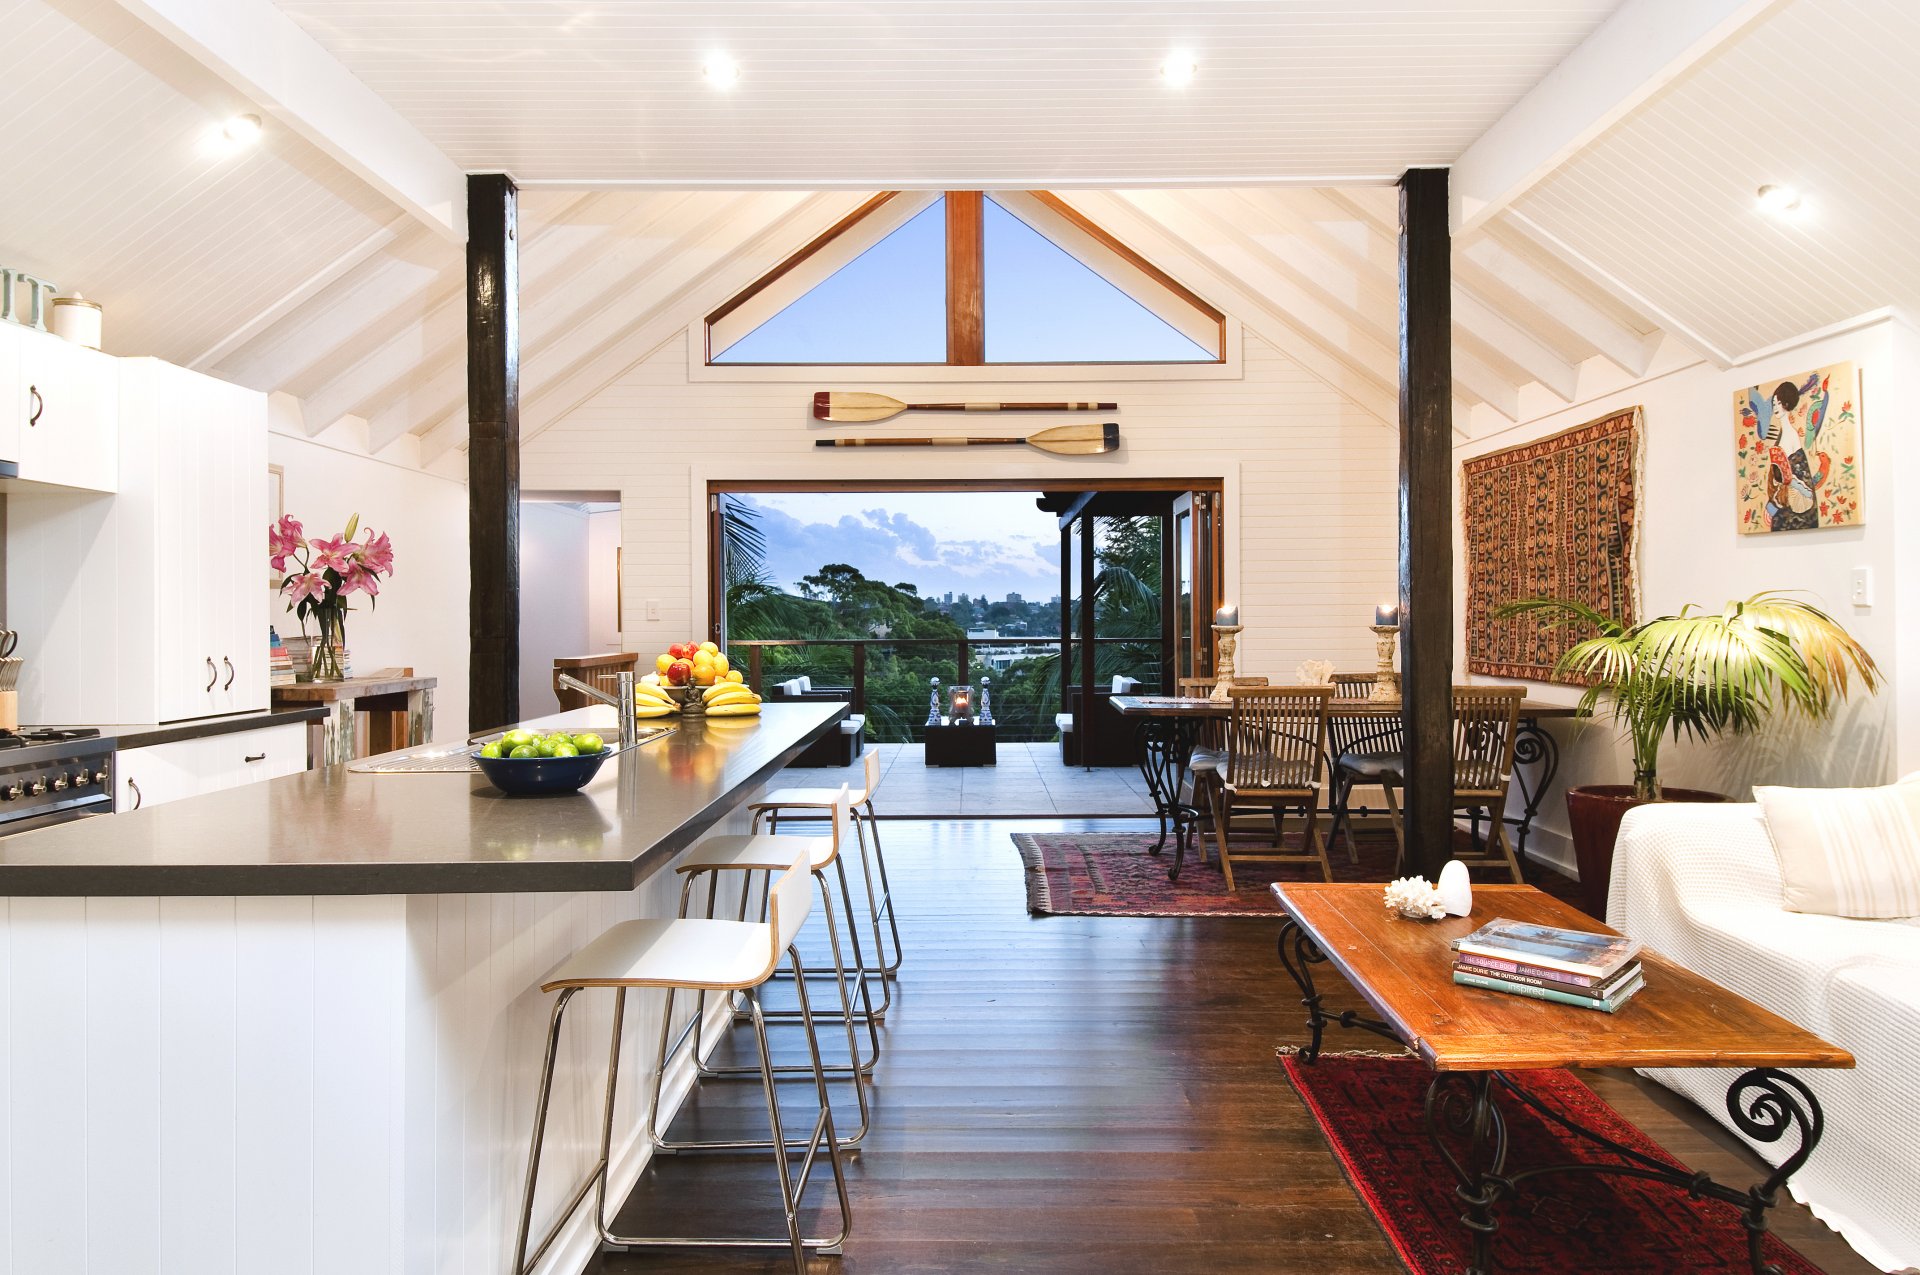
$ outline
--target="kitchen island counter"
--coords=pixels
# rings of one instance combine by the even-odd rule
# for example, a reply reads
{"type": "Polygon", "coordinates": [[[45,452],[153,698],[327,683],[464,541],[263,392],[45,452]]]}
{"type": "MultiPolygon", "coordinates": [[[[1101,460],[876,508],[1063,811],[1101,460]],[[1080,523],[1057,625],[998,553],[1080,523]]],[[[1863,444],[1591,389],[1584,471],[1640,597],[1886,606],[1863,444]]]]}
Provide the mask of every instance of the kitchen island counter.
{"type": "MultiPolygon", "coordinates": [[[[139,896],[409,894],[631,890],[664,859],[692,844],[846,714],[847,705],[830,703],[767,704],[760,718],[660,720],[677,728],[609,760],[584,791],[563,796],[507,797],[476,773],[377,774],[335,766],[107,818],[83,820],[0,840],[0,896],[139,896]]],[[[531,726],[618,735],[613,709],[596,707],[546,717],[531,726]]]]}

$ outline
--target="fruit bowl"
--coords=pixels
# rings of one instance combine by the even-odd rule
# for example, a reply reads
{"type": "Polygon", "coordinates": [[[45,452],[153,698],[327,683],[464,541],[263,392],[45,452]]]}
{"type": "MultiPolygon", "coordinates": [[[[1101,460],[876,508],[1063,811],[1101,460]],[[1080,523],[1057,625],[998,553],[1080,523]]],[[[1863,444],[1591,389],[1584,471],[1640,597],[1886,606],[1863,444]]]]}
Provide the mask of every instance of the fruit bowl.
{"type": "Polygon", "coordinates": [[[610,746],[599,753],[567,757],[483,757],[477,749],[472,755],[481,772],[496,788],[510,795],[555,795],[576,792],[587,784],[616,749],[610,746]]]}

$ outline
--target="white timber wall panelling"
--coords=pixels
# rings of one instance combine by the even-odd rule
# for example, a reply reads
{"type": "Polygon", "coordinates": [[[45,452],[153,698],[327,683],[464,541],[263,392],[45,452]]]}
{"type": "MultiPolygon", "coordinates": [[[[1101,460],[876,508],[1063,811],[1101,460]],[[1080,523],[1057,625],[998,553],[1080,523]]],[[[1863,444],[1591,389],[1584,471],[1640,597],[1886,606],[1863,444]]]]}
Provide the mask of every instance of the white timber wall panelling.
{"type": "MultiPolygon", "coordinates": [[[[1913,643],[1901,637],[1920,622],[1920,601],[1910,583],[1920,565],[1914,551],[1920,515],[1904,497],[1900,479],[1920,465],[1920,448],[1907,440],[1916,426],[1906,391],[1915,381],[1911,334],[1895,320],[1884,319],[1850,332],[1824,337],[1722,371],[1671,340],[1662,348],[1645,379],[1631,380],[1598,359],[1583,366],[1578,405],[1541,413],[1547,397],[1536,391],[1526,421],[1456,446],[1456,462],[1563,430],[1637,404],[1644,408],[1643,515],[1638,566],[1643,615],[1668,614],[1690,602],[1710,609],[1763,590],[1792,590],[1838,619],[1872,652],[1889,682],[1875,698],[1858,693],[1824,728],[1780,720],[1754,736],[1702,745],[1668,742],[1661,751],[1662,782],[1717,791],[1742,799],[1754,783],[1818,786],[1880,783],[1920,763],[1920,671],[1913,643]],[[1743,537],[1734,530],[1733,392],[1848,359],[1860,367],[1865,521],[1853,528],[1743,537]],[[1873,607],[1850,604],[1850,574],[1858,566],[1870,569],[1878,586],[1873,607]]],[[[1530,849],[1572,868],[1562,795],[1566,785],[1630,782],[1629,756],[1604,708],[1600,721],[1550,724],[1564,746],[1559,780],[1542,805],[1530,849]]],[[[1463,544],[1456,544],[1458,658],[1465,677],[1465,569],[1463,544]]],[[[1573,704],[1579,689],[1529,683],[1530,695],[1573,704]]]]}
{"type": "MultiPolygon", "coordinates": [[[[383,583],[377,606],[356,594],[345,632],[356,674],[393,666],[413,667],[418,675],[435,677],[435,741],[463,738],[467,729],[468,605],[467,502],[463,482],[276,431],[268,435],[268,461],[285,469],[285,511],[301,521],[308,536],[338,534],[356,511],[363,527],[388,533],[394,545],[395,573],[383,583]]],[[[265,609],[261,622],[273,624],[283,636],[300,633],[299,623],[269,586],[264,525],[259,532],[259,576],[265,609]]]]}
{"type": "MultiPolygon", "coordinates": [[[[1237,465],[1239,492],[1229,503],[1228,590],[1238,587],[1244,623],[1242,666],[1286,681],[1304,658],[1329,658],[1345,669],[1372,666],[1371,607],[1395,591],[1397,446],[1393,431],[1256,335],[1245,334],[1241,376],[1230,379],[1150,379],[1005,383],[989,368],[972,370],[963,394],[973,400],[1096,400],[1117,402],[1124,448],[1114,457],[1058,458],[1020,448],[880,452],[815,449],[814,439],[829,436],[976,432],[981,418],[903,417],[879,425],[826,427],[810,419],[811,393],[822,388],[870,388],[910,401],[949,401],[963,391],[948,383],[848,381],[837,368],[791,369],[786,380],[725,382],[689,375],[687,336],[677,337],[524,445],[523,484],[533,489],[622,491],[625,647],[644,653],[706,630],[704,480],[783,477],[803,480],[967,478],[1232,477],[1220,471],[1237,465]],[[645,619],[648,598],[660,601],[660,620],[645,619]]],[[[992,418],[997,433],[1044,427],[1058,419],[1006,415],[992,418]]]]}
{"type": "MultiPolygon", "coordinates": [[[[398,896],[0,899],[0,1275],[461,1275],[508,1270],[550,1000],[538,984],[560,961],[619,919],[673,914],[680,884],[668,864],[631,892],[398,896]]],[[[543,1231],[595,1157],[613,996],[589,991],[574,1000],[561,1047],[534,1226],[543,1231]]],[[[640,1127],[665,993],[640,992],[629,998],[615,1139],[615,1195],[630,1191],[649,1153],[640,1127]]],[[[598,1246],[584,1207],[540,1269],[547,1275],[580,1271],[598,1246]]],[[[691,1075],[684,1067],[669,1075],[669,1110],[686,1091],[691,1075]]],[[[745,831],[745,816],[733,814],[723,830],[745,831]]]]}
{"type": "Polygon", "coordinates": [[[520,706],[523,719],[559,712],[559,703],[552,689],[553,658],[589,654],[589,516],[576,507],[553,503],[523,502],[520,509],[520,706]]]}

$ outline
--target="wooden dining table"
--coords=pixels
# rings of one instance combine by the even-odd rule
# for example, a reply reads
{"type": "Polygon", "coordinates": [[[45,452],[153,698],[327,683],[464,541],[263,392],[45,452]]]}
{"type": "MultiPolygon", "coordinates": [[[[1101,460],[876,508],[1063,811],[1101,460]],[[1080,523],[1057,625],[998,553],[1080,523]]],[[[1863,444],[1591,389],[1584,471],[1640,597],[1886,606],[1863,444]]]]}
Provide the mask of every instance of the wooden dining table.
{"type": "MultiPolygon", "coordinates": [[[[1202,811],[1181,799],[1182,782],[1199,736],[1211,722],[1224,722],[1231,714],[1230,700],[1158,695],[1116,695],[1109,700],[1116,714],[1135,723],[1140,769],[1156,807],[1161,835],[1149,853],[1161,854],[1171,834],[1176,850],[1168,878],[1176,880],[1202,811]]],[[[1559,744],[1541,725],[1541,721],[1576,716],[1574,706],[1524,699],[1520,705],[1514,755],[1514,782],[1522,796],[1520,812],[1505,818],[1515,829],[1515,853],[1523,856],[1534,818],[1559,766],[1559,744]]],[[[1329,700],[1329,719],[1379,719],[1380,729],[1373,735],[1383,738],[1391,734],[1401,714],[1401,701],[1335,697],[1329,700]]],[[[1370,736],[1362,725],[1352,742],[1363,746],[1370,736]]]]}

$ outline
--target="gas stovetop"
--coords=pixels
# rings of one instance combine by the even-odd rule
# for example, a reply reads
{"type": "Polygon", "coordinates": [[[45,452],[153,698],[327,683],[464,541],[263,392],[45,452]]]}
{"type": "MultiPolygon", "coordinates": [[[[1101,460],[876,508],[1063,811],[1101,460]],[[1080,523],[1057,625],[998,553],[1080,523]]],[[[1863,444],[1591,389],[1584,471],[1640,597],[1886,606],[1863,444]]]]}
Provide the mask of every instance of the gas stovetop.
{"type": "Polygon", "coordinates": [[[96,728],[23,727],[13,731],[0,730],[0,749],[11,749],[44,744],[55,744],[97,739],[101,732],[96,728]]]}

